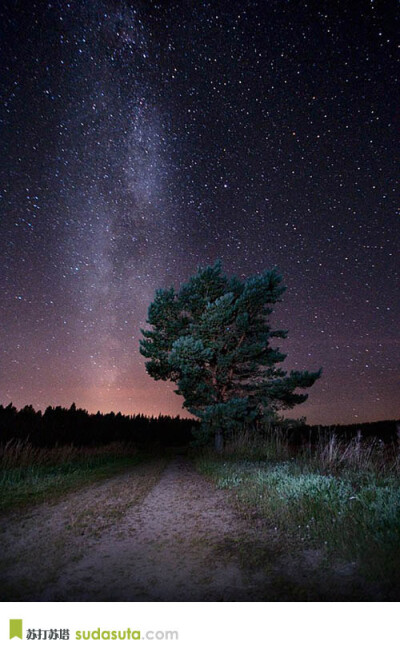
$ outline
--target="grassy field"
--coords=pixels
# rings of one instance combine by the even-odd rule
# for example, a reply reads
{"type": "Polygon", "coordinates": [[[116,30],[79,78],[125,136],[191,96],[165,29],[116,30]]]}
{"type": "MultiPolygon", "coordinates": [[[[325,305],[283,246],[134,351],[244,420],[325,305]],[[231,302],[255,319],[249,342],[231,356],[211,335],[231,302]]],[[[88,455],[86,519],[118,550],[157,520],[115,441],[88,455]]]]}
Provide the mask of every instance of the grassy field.
{"type": "Polygon", "coordinates": [[[36,504],[46,501],[53,500],[69,492],[102,479],[106,479],[126,470],[142,460],[135,448],[125,443],[114,443],[97,447],[82,447],[66,446],[49,449],[33,447],[30,443],[10,442],[0,448],[0,512],[36,504]]]}
{"type": "Polygon", "coordinates": [[[213,451],[202,454],[197,460],[198,469],[213,479],[219,488],[232,490],[244,512],[254,513],[278,533],[287,544],[301,548],[323,548],[327,561],[342,560],[354,564],[363,576],[380,584],[396,585],[400,580],[400,475],[400,460],[397,449],[388,449],[378,443],[363,444],[360,440],[342,444],[334,436],[312,448],[291,448],[280,433],[264,438],[241,434],[232,439],[219,457],[213,451]]]}

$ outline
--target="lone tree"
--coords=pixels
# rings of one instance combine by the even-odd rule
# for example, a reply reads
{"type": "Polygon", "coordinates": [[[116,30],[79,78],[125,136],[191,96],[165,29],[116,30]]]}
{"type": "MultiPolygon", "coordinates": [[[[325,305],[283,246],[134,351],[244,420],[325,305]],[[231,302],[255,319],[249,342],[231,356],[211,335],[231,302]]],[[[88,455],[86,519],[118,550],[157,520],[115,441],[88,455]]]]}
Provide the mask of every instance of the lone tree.
{"type": "Polygon", "coordinates": [[[148,323],[153,329],[142,331],[144,338],[140,343],[140,352],[147,358],[146,367],[148,374],[156,380],[171,380],[177,384],[176,393],[184,397],[184,407],[201,420],[201,431],[207,435],[214,434],[217,449],[222,446],[222,436],[238,424],[276,420],[277,412],[304,402],[309,395],[295,393],[295,389],[311,387],[322,372],[294,371],[288,373],[277,367],[287,357],[276,347],[271,346],[273,339],[286,338],[287,331],[270,329],[269,318],[275,303],[279,302],[286,287],[282,285],[282,278],[274,268],[242,281],[235,276],[229,279],[222,272],[219,260],[214,265],[199,269],[177,292],[172,288],[158,290],[148,310],[148,323]]]}

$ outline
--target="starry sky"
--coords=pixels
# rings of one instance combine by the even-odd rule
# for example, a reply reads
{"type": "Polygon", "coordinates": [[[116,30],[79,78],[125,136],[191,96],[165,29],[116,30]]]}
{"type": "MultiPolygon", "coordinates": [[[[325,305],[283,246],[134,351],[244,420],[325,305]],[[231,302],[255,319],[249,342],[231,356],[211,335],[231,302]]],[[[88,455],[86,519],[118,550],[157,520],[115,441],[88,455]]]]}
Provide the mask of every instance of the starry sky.
{"type": "Polygon", "coordinates": [[[399,418],[399,235],[396,188],[396,110],[398,103],[396,21],[397,4],[384,0],[321,1],[279,0],[90,0],[3,0],[0,11],[1,74],[0,99],[0,403],[41,407],[58,404],[108,412],[186,415],[171,385],[148,378],[138,349],[147,310],[157,288],[181,284],[200,266],[221,259],[226,273],[245,277],[277,265],[288,288],[272,319],[273,324],[290,330],[280,348],[287,353],[285,369],[323,369],[323,377],[310,390],[310,399],[287,415],[327,424],[399,418]]]}

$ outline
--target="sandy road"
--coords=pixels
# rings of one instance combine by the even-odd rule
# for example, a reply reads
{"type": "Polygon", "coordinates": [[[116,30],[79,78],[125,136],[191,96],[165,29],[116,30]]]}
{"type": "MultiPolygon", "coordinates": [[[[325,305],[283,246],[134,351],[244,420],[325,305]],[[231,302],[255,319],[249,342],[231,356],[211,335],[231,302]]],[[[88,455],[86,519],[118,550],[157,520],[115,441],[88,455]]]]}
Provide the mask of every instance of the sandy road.
{"type": "Polygon", "coordinates": [[[72,494],[55,504],[38,506],[23,514],[16,514],[0,519],[0,600],[63,601],[206,601],[296,600],[356,600],[359,586],[347,567],[328,573],[320,566],[321,553],[313,551],[293,554],[282,546],[272,531],[240,516],[227,495],[197,473],[188,459],[178,457],[166,464],[166,460],[155,460],[135,466],[128,472],[72,494]]]}
{"type": "Polygon", "coordinates": [[[140,504],[130,508],[118,526],[107,531],[81,560],[69,566],[56,582],[45,590],[42,596],[49,600],[67,599],[72,600],[180,601],[235,600],[247,599],[253,590],[250,583],[244,577],[238,558],[226,557],[220,550],[228,540],[234,543],[245,533],[242,523],[227,502],[225,495],[196,473],[190,463],[184,459],[178,458],[169,464],[157,482],[140,504]]]}
{"type": "Polygon", "coordinates": [[[156,463],[135,467],[129,473],[75,493],[55,505],[36,507],[29,513],[4,520],[0,537],[2,568],[0,576],[4,599],[20,600],[115,601],[155,601],[244,600],[256,598],[257,588],[249,575],[244,576],[239,557],[233,552],[247,532],[243,521],[237,516],[224,493],[217,490],[194,470],[190,462],[178,456],[162,472],[156,463]]]}

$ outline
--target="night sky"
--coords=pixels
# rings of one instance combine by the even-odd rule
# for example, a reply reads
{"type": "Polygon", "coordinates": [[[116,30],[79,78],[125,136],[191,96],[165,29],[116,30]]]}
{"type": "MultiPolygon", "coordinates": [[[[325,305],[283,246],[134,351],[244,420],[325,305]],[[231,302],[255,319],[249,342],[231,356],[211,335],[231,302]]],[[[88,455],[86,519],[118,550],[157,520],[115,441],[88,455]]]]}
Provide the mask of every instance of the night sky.
{"type": "Polygon", "coordinates": [[[310,390],[310,400],[287,415],[306,416],[309,423],[359,422],[399,417],[399,233],[396,197],[396,111],[399,105],[397,78],[396,4],[384,0],[309,2],[285,0],[164,1],[66,0],[43,1],[7,0],[1,3],[0,312],[0,403],[69,406],[72,402],[91,411],[186,415],[171,385],[148,378],[138,349],[147,310],[157,288],[181,284],[201,266],[221,258],[225,272],[244,277],[278,265],[288,289],[272,320],[290,331],[280,348],[288,354],[284,368],[323,370],[323,376],[310,390]]]}

